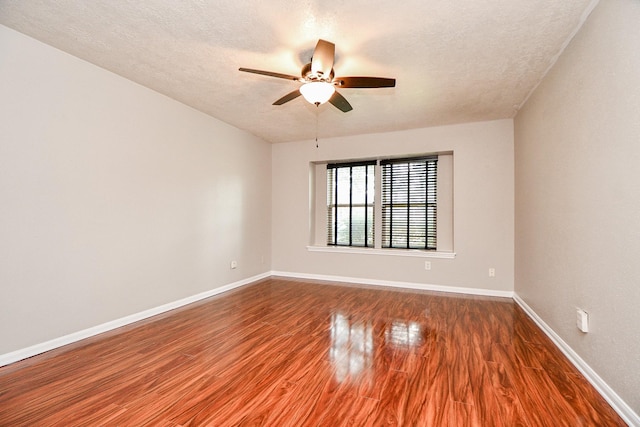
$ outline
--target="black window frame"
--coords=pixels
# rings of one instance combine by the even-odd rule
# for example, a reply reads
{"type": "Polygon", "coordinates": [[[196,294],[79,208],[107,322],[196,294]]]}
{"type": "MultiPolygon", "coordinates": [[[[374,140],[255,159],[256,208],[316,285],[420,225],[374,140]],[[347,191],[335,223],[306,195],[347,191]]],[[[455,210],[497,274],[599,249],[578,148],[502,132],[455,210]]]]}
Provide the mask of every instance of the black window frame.
{"type": "MultiPolygon", "coordinates": [[[[367,190],[369,183],[369,172],[365,169],[365,180],[364,184],[365,192],[365,197],[364,204],[360,205],[364,208],[364,235],[363,244],[354,244],[353,233],[353,210],[354,206],[353,199],[353,167],[373,167],[373,177],[375,187],[375,168],[377,164],[377,160],[368,160],[366,161],[331,163],[327,164],[327,246],[334,246],[359,247],[371,248],[375,247],[375,189],[370,202],[367,190]],[[339,242],[338,223],[337,216],[338,208],[344,206],[338,203],[338,171],[338,169],[349,169],[349,218],[349,237],[348,244],[339,242]],[[373,208],[371,218],[369,218],[368,211],[369,207],[373,208]],[[331,182],[334,187],[332,192],[329,187],[331,182]],[[332,172],[334,175],[333,179],[329,178],[332,172]],[[368,233],[369,227],[371,228],[371,234],[368,233]],[[330,201],[331,196],[334,200],[330,201]]],[[[360,207],[359,203],[356,207],[360,207]]]]}

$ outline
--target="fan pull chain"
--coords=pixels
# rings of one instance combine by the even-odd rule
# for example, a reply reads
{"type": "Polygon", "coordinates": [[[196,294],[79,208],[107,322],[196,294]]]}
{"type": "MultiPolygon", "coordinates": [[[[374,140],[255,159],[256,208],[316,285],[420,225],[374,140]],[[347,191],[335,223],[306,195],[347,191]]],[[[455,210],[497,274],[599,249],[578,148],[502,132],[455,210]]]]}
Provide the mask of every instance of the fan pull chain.
{"type": "Polygon", "coordinates": [[[318,129],[319,115],[319,111],[318,106],[319,108],[319,103],[316,103],[316,135],[315,140],[316,144],[316,148],[319,148],[318,139],[318,129]]]}

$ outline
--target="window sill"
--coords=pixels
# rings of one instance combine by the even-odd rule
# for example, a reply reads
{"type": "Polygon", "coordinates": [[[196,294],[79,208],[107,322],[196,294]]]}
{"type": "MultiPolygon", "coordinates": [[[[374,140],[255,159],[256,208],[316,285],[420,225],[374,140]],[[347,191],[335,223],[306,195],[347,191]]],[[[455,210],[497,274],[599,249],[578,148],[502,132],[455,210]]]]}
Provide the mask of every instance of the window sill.
{"type": "Polygon", "coordinates": [[[444,252],[430,251],[414,250],[392,249],[361,248],[355,247],[323,246],[307,246],[307,251],[312,252],[343,253],[356,254],[394,256],[428,258],[455,259],[456,253],[454,252],[444,252]]]}

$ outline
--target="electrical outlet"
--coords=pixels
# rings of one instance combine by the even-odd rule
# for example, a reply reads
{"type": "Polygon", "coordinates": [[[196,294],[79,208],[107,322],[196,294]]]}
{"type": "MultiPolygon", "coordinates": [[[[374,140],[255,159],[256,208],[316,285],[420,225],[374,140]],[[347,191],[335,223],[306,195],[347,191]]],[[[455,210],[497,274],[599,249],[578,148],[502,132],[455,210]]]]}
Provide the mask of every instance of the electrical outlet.
{"type": "Polygon", "coordinates": [[[588,313],[583,310],[579,308],[577,308],[577,325],[578,329],[584,333],[588,333],[588,328],[589,318],[588,313]]]}
{"type": "Polygon", "coordinates": [[[496,273],[495,268],[489,268],[489,277],[495,277],[496,273]]]}
{"type": "Polygon", "coordinates": [[[431,270],[431,262],[429,261],[425,261],[424,266],[425,270],[431,270]]]}
{"type": "Polygon", "coordinates": [[[236,269],[237,267],[237,262],[236,260],[232,260],[230,264],[230,268],[232,269],[236,269]]]}

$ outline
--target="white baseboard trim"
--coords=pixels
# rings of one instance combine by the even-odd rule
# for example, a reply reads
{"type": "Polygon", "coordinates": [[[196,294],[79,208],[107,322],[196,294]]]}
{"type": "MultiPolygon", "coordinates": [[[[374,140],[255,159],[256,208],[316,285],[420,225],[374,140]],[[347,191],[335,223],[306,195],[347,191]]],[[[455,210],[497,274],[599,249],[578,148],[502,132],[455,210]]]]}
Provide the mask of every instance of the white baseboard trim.
{"type": "Polygon", "coordinates": [[[615,392],[559,335],[541,319],[533,309],[527,305],[525,301],[514,292],[513,299],[542,330],[564,354],[569,360],[585,377],[622,418],[625,422],[631,426],[640,426],[640,416],[634,412],[632,408],[619,396],[615,392]]]}
{"type": "Polygon", "coordinates": [[[271,272],[267,272],[210,290],[175,301],[95,326],[19,350],[0,355],[0,366],[4,366],[81,340],[157,315],[218,294],[223,293],[271,276],[271,272]]]}
{"type": "Polygon", "coordinates": [[[425,290],[452,293],[513,298],[513,291],[504,291],[485,289],[460,287],[436,285],[419,283],[381,280],[329,275],[322,275],[292,272],[272,271],[272,276],[276,276],[302,279],[359,284],[391,287],[420,290],[425,290]]]}

